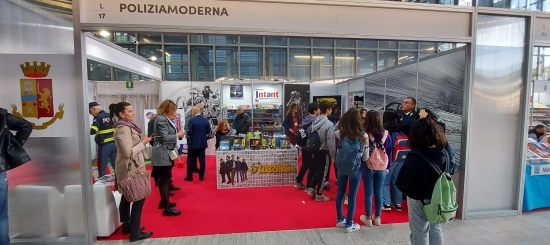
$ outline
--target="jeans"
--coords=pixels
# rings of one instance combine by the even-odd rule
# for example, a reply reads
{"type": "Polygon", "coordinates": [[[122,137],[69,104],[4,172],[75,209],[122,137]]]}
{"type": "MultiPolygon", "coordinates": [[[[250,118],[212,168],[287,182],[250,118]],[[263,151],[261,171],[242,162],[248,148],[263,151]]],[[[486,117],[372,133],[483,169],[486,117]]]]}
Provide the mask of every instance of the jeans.
{"type": "Polygon", "coordinates": [[[10,244],[9,229],[8,205],[8,181],[6,172],[2,172],[0,175],[0,245],[6,245],[10,244]]]}
{"type": "Polygon", "coordinates": [[[200,176],[198,177],[203,178],[205,173],[205,149],[188,149],[187,166],[187,176],[191,179],[193,175],[193,171],[197,165],[196,166],[197,159],[197,157],[200,163],[199,175],[200,176]]]}
{"type": "Polygon", "coordinates": [[[132,203],[128,202],[124,196],[125,195],[122,195],[119,207],[120,217],[120,221],[123,223],[130,222],[130,226],[132,230],[138,230],[140,227],[140,222],[142,213],[143,205],[144,207],[145,198],[141,200],[132,203]],[[130,208],[130,203],[131,205],[131,211],[130,208]]]}
{"type": "Polygon", "coordinates": [[[411,244],[414,245],[444,245],[444,241],[442,229],[440,224],[430,224],[427,219],[427,217],[423,210],[423,205],[421,201],[407,198],[409,224],[411,232],[410,236],[411,244]]]}
{"type": "Polygon", "coordinates": [[[105,175],[106,173],[107,163],[109,160],[114,171],[115,169],[115,165],[117,153],[116,143],[107,143],[107,144],[98,147],[98,153],[99,164],[98,169],[98,176],[101,177],[105,175]]]}
{"type": "Polygon", "coordinates": [[[326,150],[320,150],[319,152],[314,155],[315,175],[313,179],[312,186],[312,188],[316,188],[317,190],[317,194],[322,195],[323,188],[322,187],[323,181],[326,174],[328,170],[330,163],[328,154],[330,153],[326,150]]]}
{"type": "Polygon", "coordinates": [[[343,209],[343,203],[349,177],[349,183],[348,206],[348,211],[346,221],[346,227],[350,227],[353,223],[353,218],[355,213],[356,205],[356,198],[359,186],[361,175],[361,171],[356,171],[358,172],[351,176],[344,175],[342,176],[338,176],[337,180],[338,184],[338,190],[336,198],[336,203],[337,221],[341,221],[344,220],[343,209]]]}
{"type": "Polygon", "coordinates": [[[383,204],[389,204],[393,203],[401,206],[403,200],[402,196],[402,192],[397,188],[396,183],[398,175],[404,163],[405,162],[393,162],[389,170],[389,172],[385,179],[383,190],[383,204]]]}
{"type": "MultiPolygon", "coordinates": [[[[382,194],[383,184],[385,180],[386,176],[386,170],[372,170],[367,167],[364,163],[361,170],[362,172],[363,183],[365,195],[364,197],[365,211],[366,216],[368,217],[372,215],[372,196],[374,193],[375,199],[375,216],[379,217],[381,214],[383,202],[382,198],[382,194]]],[[[348,200],[349,203],[349,197],[348,200]]]]}

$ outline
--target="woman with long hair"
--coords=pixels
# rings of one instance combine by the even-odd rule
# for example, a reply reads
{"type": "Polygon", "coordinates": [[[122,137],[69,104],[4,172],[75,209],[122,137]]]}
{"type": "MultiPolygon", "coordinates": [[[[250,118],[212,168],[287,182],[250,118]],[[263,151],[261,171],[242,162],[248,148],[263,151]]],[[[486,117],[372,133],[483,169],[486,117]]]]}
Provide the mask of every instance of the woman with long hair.
{"type": "MultiPolygon", "coordinates": [[[[356,205],[356,198],[359,186],[361,175],[361,169],[359,168],[356,172],[349,175],[344,175],[341,170],[336,174],[340,174],[337,176],[338,190],[336,200],[336,207],[337,219],[336,226],[340,228],[344,228],[346,232],[352,232],[360,229],[360,225],[353,222],[356,205]],[[348,202],[348,210],[347,217],[344,217],[343,212],[343,206],[344,198],[346,195],[346,189],[348,185],[348,178],[349,180],[349,193],[347,194],[348,202]]],[[[335,136],[340,139],[340,145],[344,140],[351,141],[359,140],[362,150],[364,150],[368,140],[368,135],[364,132],[361,118],[358,110],[352,108],[346,112],[338,123],[338,130],[335,131],[335,136]]],[[[339,159],[337,154],[335,165],[351,164],[353,163],[338,162],[343,160],[339,159]]],[[[361,159],[358,159],[358,164],[362,167],[361,159]]]]}
{"type": "Polygon", "coordinates": [[[176,204],[169,201],[171,182],[172,184],[172,169],[174,165],[174,161],[170,159],[169,151],[177,150],[177,140],[183,138],[185,134],[183,131],[177,132],[177,128],[173,121],[176,115],[177,107],[175,103],[171,100],[165,100],[157,107],[157,115],[155,119],[154,130],[153,130],[155,137],[153,145],[151,163],[153,167],[152,173],[152,177],[158,180],[158,185],[161,199],[157,209],[163,209],[163,216],[178,216],[182,213],[178,210],[175,210],[176,204]]]}
{"type": "MultiPolygon", "coordinates": [[[[390,211],[392,207],[398,211],[402,211],[402,201],[403,199],[401,191],[397,188],[395,184],[399,173],[404,161],[392,161],[392,164],[387,175],[385,179],[383,190],[383,206],[382,210],[386,211],[390,211]]],[[[384,128],[388,131],[393,143],[391,147],[391,152],[395,152],[396,140],[398,135],[405,135],[402,131],[403,125],[401,121],[400,116],[397,112],[393,111],[385,111],[383,114],[383,120],[384,128]]]]}
{"type": "Polygon", "coordinates": [[[289,141],[292,145],[296,145],[296,133],[298,129],[299,125],[299,121],[297,115],[298,109],[297,104],[291,104],[287,111],[287,114],[283,122],[283,126],[286,134],[289,141]]]}
{"type": "Polygon", "coordinates": [[[360,112],[362,123],[364,124],[365,121],[367,116],[367,110],[365,109],[361,109],[360,112]]]}
{"type": "Polygon", "coordinates": [[[126,102],[120,102],[109,106],[110,114],[110,121],[115,130],[114,134],[114,138],[117,149],[117,153],[115,175],[116,188],[122,195],[119,207],[120,217],[120,221],[123,223],[122,234],[130,234],[130,242],[146,239],[152,235],[152,232],[143,232],[143,227],[140,226],[140,222],[145,199],[133,202],[127,202],[123,188],[119,188],[120,181],[124,180],[137,174],[145,172],[145,146],[151,141],[152,136],[141,138],[142,130],[133,122],[135,115],[132,105],[126,102]]]}
{"type": "Polygon", "coordinates": [[[365,195],[364,197],[365,203],[365,215],[361,215],[360,219],[367,227],[371,227],[374,219],[374,225],[379,226],[381,225],[381,213],[383,204],[382,193],[383,185],[388,172],[387,168],[391,167],[392,141],[387,130],[384,129],[379,112],[372,110],[367,112],[367,116],[364,127],[369,136],[369,158],[368,163],[375,150],[384,150],[388,157],[388,163],[381,163],[387,166],[382,170],[371,169],[367,164],[363,165],[362,172],[363,183],[365,195]],[[372,197],[374,193],[375,199],[375,213],[373,217],[372,213],[372,197]]]}
{"type": "Polygon", "coordinates": [[[227,123],[223,121],[220,121],[218,124],[215,136],[216,136],[216,141],[215,146],[217,151],[218,150],[220,143],[221,138],[229,133],[229,129],[227,123]]]}
{"type": "MultiPolygon", "coordinates": [[[[397,186],[407,197],[409,224],[411,231],[410,240],[413,245],[444,244],[443,232],[440,224],[430,224],[423,210],[423,201],[431,200],[434,187],[440,176],[422,157],[415,154],[408,154],[397,180],[397,186]]],[[[447,144],[447,140],[443,131],[436,121],[428,118],[423,118],[418,120],[413,124],[410,132],[408,141],[411,150],[418,154],[424,156],[427,160],[437,164],[442,171],[446,171],[446,166],[449,160],[448,156],[445,152],[445,147],[447,144]]]]}
{"type": "Polygon", "coordinates": [[[438,123],[442,128],[444,133],[446,132],[446,124],[443,122],[441,122],[436,114],[430,110],[426,108],[422,108],[419,112],[419,117],[422,118],[427,118],[432,120],[438,123]]]}

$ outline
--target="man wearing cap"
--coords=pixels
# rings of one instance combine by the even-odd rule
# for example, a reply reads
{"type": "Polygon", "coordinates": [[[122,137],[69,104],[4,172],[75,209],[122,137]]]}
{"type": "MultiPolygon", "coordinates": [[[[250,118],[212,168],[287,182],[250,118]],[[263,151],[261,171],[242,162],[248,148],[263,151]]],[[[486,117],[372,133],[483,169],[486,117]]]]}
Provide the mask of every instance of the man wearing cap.
{"type": "Polygon", "coordinates": [[[90,135],[95,135],[95,142],[98,146],[97,154],[98,164],[98,177],[104,176],[106,171],[107,163],[110,160],[111,165],[114,171],[117,152],[117,149],[113,138],[114,130],[110,124],[110,115],[102,109],[99,103],[95,102],[89,102],[89,113],[94,117],[93,122],[90,129],[90,135]]]}

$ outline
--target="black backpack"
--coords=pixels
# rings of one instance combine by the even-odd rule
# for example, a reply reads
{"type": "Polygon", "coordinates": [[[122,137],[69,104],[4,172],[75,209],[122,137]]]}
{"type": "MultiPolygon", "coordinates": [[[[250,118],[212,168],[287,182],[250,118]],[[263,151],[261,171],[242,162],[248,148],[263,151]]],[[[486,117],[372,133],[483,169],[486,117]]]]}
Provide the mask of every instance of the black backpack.
{"type": "Polygon", "coordinates": [[[317,130],[311,133],[308,140],[307,146],[310,152],[314,154],[318,153],[321,149],[323,145],[322,144],[319,133],[317,130]]]}
{"type": "Polygon", "coordinates": [[[298,146],[303,147],[307,147],[308,142],[307,129],[312,123],[305,125],[297,130],[296,137],[296,141],[298,146]]]}
{"type": "MultiPolygon", "coordinates": [[[[156,116],[153,118],[148,122],[147,135],[148,136],[152,134],[153,134],[154,130],[155,121],[157,117],[156,116]]],[[[153,137],[150,142],[149,144],[152,146],[155,145],[155,141],[154,143],[155,138],[153,137]]]]}

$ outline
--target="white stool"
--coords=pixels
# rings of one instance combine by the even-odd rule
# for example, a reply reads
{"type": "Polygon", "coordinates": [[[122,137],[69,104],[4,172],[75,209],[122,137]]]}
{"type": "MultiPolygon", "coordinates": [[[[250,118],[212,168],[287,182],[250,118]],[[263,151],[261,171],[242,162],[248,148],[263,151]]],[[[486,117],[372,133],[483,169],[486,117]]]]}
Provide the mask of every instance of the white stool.
{"type": "Polygon", "coordinates": [[[64,187],[64,199],[67,229],[67,233],[69,237],[79,236],[83,236],[85,233],[85,228],[83,219],[85,214],[83,205],[82,186],[80,185],[69,185],[64,187]]]}

